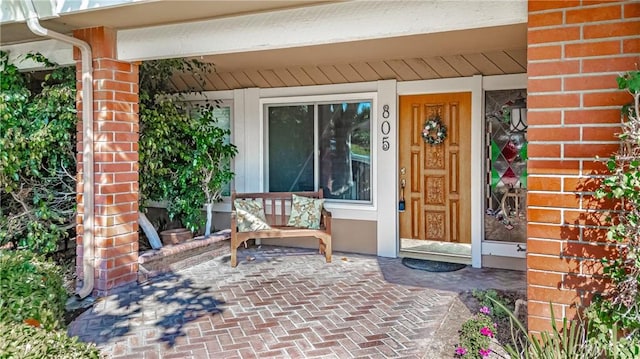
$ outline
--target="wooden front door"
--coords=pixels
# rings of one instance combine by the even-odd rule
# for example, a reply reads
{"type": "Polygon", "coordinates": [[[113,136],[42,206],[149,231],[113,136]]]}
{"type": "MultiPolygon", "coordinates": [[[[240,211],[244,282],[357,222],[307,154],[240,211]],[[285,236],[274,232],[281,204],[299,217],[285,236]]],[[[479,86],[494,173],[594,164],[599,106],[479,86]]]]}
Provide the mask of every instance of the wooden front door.
{"type": "MultiPolygon", "coordinates": [[[[400,96],[399,141],[400,146],[399,161],[399,183],[405,183],[404,193],[405,211],[400,213],[400,238],[466,243],[471,243],[470,227],[471,213],[470,204],[471,106],[471,93],[450,93],[444,94],[400,96]],[[434,145],[425,142],[422,135],[426,120],[438,116],[446,128],[446,137],[443,143],[434,145]]],[[[431,132],[432,136],[436,136],[435,130],[431,132]]]]}

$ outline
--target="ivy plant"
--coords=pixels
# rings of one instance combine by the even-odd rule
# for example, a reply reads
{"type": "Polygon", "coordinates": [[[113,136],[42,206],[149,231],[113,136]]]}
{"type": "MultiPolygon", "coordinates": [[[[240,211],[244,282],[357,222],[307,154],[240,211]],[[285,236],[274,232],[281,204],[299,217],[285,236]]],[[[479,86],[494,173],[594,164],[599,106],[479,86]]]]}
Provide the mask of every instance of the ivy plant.
{"type": "Polygon", "coordinates": [[[640,207],[640,121],[638,117],[640,106],[640,71],[631,71],[617,78],[619,88],[627,91],[633,96],[633,102],[621,109],[624,120],[620,137],[621,145],[619,151],[607,161],[607,166],[611,174],[604,179],[600,188],[595,191],[596,198],[601,199],[607,198],[615,200],[621,205],[622,210],[614,211],[608,219],[611,225],[608,231],[608,239],[618,244],[620,255],[613,259],[603,259],[604,273],[613,283],[613,288],[595,299],[588,311],[588,315],[594,329],[591,337],[606,348],[609,354],[618,352],[622,349],[633,348],[631,356],[640,355],[640,207]],[[620,337],[615,347],[611,343],[611,337],[620,337]]]}

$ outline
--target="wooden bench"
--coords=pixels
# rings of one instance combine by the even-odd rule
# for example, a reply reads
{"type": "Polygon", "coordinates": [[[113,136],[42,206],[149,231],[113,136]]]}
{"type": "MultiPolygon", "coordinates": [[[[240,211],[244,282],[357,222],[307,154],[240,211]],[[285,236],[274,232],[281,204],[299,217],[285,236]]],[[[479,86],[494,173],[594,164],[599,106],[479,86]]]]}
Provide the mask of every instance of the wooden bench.
{"type": "Polygon", "coordinates": [[[322,198],[323,194],[322,189],[316,192],[280,192],[258,193],[240,193],[232,192],[231,197],[232,208],[231,217],[231,267],[237,266],[237,250],[240,245],[244,243],[246,248],[246,241],[250,239],[273,238],[285,238],[314,237],[319,239],[319,249],[320,253],[325,255],[326,262],[330,264],[332,255],[331,236],[331,213],[323,207],[322,210],[320,229],[312,229],[287,226],[288,218],[289,217],[286,213],[286,209],[291,207],[292,194],[313,198],[322,198]],[[267,223],[272,229],[244,232],[238,232],[237,228],[237,217],[234,203],[236,199],[248,199],[261,200],[264,209],[267,223]]]}

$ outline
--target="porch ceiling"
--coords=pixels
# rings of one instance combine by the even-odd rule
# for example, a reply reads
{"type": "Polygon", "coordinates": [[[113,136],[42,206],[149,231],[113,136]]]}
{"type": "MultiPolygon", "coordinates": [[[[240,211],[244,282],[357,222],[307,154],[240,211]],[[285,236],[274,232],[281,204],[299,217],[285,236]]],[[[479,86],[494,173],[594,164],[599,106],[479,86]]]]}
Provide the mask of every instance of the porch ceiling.
{"type": "MultiPolygon", "coordinates": [[[[64,33],[70,33],[76,29],[97,26],[106,26],[117,30],[144,27],[158,25],[226,17],[307,6],[332,2],[335,0],[271,0],[267,1],[251,0],[244,1],[232,0],[133,0],[129,2],[124,1],[114,6],[109,1],[103,2],[84,0],[84,5],[76,9],[73,3],[67,5],[63,0],[60,16],[40,21],[45,28],[64,33]]],[[[39,37],[31,33],[24,22],[20,23],[3,23],[0,32],[0,41],[3,45],[37,40],[39,37]]],[[[7,0],[14,2],[19,12],[18,0],[7,0]]]]}
{"type": "Polygon", "coordinates": [[[205,83],[203,88],[194,74],[179,74],[173,77],[174,88],[183,91],[197,89],[208,91],[256,87],[265,88],[334,84],[392,79],[404,81],[471,76],[476,74],[491,75],[522,73],[526,72],[527,57],[526,50],[526,24],[503,26],[400,37],[273,50],[205,56],[201,60],[215,64],[216,72],[204,75],[205,83]]]}

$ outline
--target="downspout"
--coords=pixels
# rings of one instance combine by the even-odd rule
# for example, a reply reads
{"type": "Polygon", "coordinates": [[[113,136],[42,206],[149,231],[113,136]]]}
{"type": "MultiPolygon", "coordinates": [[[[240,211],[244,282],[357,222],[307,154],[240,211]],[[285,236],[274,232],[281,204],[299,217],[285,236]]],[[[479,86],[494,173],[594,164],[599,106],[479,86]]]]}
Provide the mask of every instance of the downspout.
{"type": "Polygon", "coordinates": [[[82,80],[82,99],[83,109],[82,113],[83,129],[83,151],[82,155],[83,167],[83,202],[84,206],[83,223],[83,276],[82,287],[76,293],[81,299],[90,295],[94,287],[94,159],[93,138],[93,87],[92,64],[92,50],[87,42],[45,28],[41,26],[32,0],[23,0],[21,4],[24,11],[28,27],[34,34],[68,43],[79,48],[81,52],[82,80]]]}

